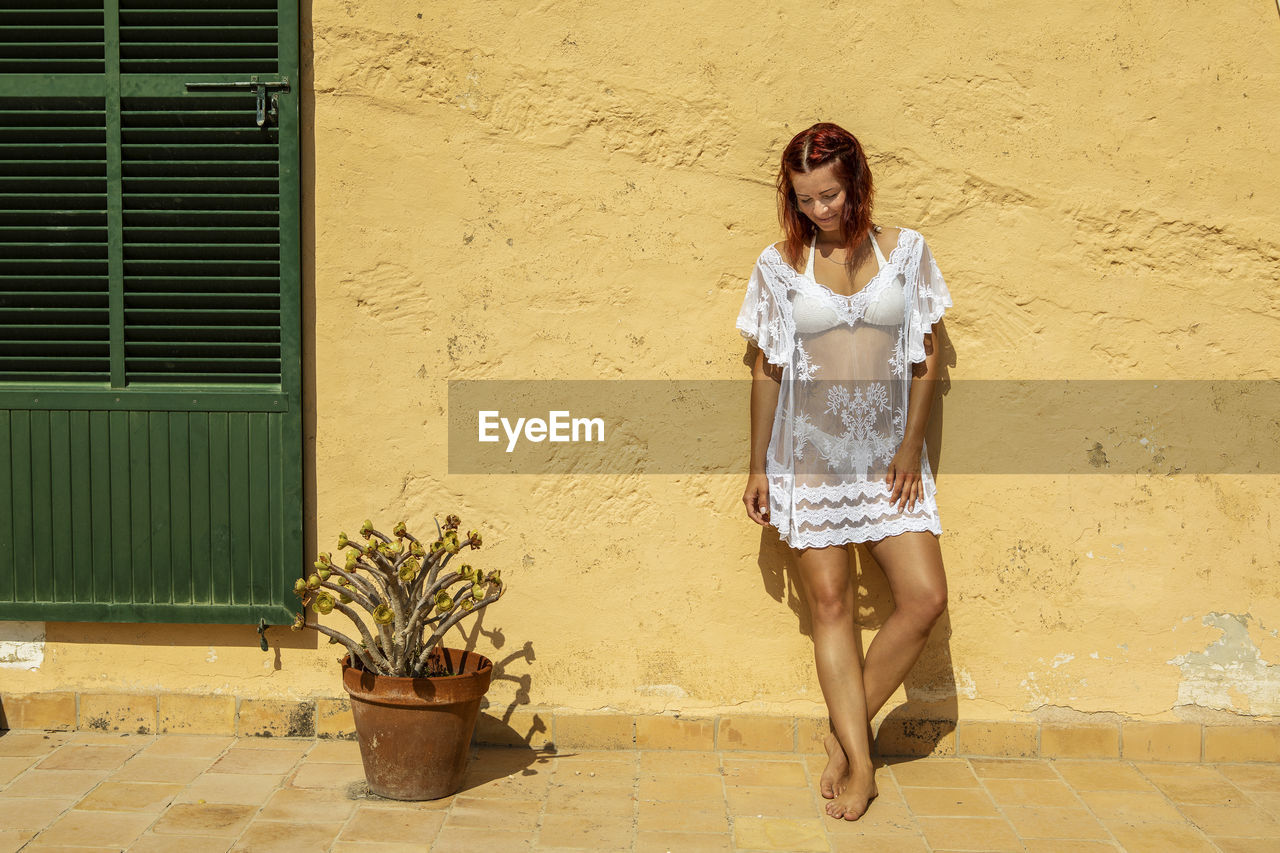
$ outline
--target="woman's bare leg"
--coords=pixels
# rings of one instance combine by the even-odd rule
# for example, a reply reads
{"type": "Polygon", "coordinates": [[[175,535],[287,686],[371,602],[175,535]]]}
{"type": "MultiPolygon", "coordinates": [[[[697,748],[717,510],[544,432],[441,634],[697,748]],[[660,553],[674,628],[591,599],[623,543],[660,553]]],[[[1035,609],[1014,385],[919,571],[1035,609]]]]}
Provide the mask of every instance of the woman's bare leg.
{"type": "Polygon", "coordinates": [[[868,550],[884,571],[893,597],[895,609],[882,625],[866,651],[863,678],[868,716],[873,719],[903,681],[919,657],[934,625],[946,608],[947,588],[940,547],[937,536],[928,531],[901,533],[868,544],[868,550]]]}
{"type": "MultiPolygon", "coordinates": [[[[854,597],[847,551],[843,546],[800,550],[797,562],[803,588],[811,613],[817,673],[838,743],[828,745],[829,771],[837,771],[842,762],[845,768],[842,775],[834,784],[834,797],[825,810],[833,817],[855,820],[861,816],[877,793],[870,751],[867,702],[863,685],[863,673],[855,638],[854,597]]],[[[824,780],[831,778],[824,771],[824,780]]]]}

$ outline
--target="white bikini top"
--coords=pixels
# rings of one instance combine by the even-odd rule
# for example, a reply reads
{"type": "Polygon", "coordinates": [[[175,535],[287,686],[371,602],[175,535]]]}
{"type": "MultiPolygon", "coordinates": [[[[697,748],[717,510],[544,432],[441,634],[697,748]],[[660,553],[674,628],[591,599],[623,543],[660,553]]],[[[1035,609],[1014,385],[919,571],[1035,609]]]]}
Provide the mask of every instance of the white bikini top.
{"type": "MultiPolygon", "coordinates": [[[[837,326],[842,322],[840,314],[832,303],[843,303],[842,307],[847,307],[870,287],[878,285],[878,278],[884,272],[888,262],[873,235],[871,241],[880,269],[862,290],[850,296],[843,296],[816,282],[813,271],[816,252],[816,233],[812,242],[804,275],[825,298],[817,298],[802,292],[797,292],[792,304],[792,313],[797,333],[815,334],[837,326]]],[[[866,306],[861,319],[870,324],[887,326],[900,324],[905,316],[904,276],[898,271],[893,280],[880,289],[866,306]]]]}

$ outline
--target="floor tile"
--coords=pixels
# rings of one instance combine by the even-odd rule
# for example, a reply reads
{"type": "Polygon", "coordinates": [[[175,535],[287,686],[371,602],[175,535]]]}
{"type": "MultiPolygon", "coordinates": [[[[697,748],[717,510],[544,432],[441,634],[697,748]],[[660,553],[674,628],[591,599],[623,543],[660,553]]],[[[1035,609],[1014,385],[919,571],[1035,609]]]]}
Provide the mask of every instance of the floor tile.
{"type": "Polygon", "coordinates": [[[811,818],[822,815],[811,793],[807,788],[785,787],[760,787],[732,786],[725,789],[725,796],[730,814],[763,817],[773,817],[811,818]]]}
{"type": "Polygon", "coordinates": [[[948,816],[992,817],[998,816],[995,806],[990,797],[979,788],[908,787],[903,789],[903,796],[910,811],[915,815],[948,816]]]}
{"type": "Polygon", "coordinates": [[[713,774],[720,774],[720,753],[711,752],[646,751],[641,754],[639,765],[640,772],[655,775],[672,774],[676,775],[713,774]]]}
{"type": "Polygon", "coordinates": [[[12,756],[8,757],[0,757],[0,789],[31,767],[40,759],[36,756],[12,756]]]}
{"type": "Polygon", "coordinates": [[[701,803],[685,804],[642,800],[638,803],[637,829],[642,832],[659,832],[728,833],[730,822],[724,803],[701,803]]]}
{"type": "MultiPolygon", "coordinates": [[[[824,819],[804,820],[777,818],[753,818],[743,817],[735,820],[733,842],[740,850],[783,851],[790,853],[803,853],[807,851],[830,851],[824,819]]],[[[829,818],[825,818],[829,822],[834,822],[829,818]]]]}
{"type": "Polygon", "coordinates": [[[281,853],[326,853],[344,826],[340,823],[302,822],[290,822],[254,820],[236,843],[231,847],[231,851],[247,851],[281,853]]]}
{"type": "Polygon", "coordinates": [[[167,782],[186,784],[191,782],[207,770],[212,763],[212,759],[205,757],[178,757],[158,755],[149,755],[144,753],[136,756],[112,775],[113,781],[134,781],[167,782]]]}
{"type": "Polygon", "coordinates": [[[1033,838],[1107,841],[1111,838],[1105,826],[1088,810],[1081,806],[1065,808],[1046,806],[1003,806],[1002,815],[1010,822],[1018,836],[1025,840],[1033,838]]]}
{"type": "Polygon", "coordinates": [[[536,828],[543,805],[542,800],[501,800],[458,796],[446,815],[445,826],[471,829],[500,828],[507,830],[519,830],[531,833],[536,828]]]}
{"type": "Polygon", "coordinates": [[[1002,806],[1026,806],[1081,807],[1081,803],[1075,792],[1063,782],[1054,780],[995,779],[984,779],[984,787],[996,803],[1002,806]]]}
{"type": "Polygon", "coordinates": [[[70,811],[78,800],[74,798],[5,798],[0,798],[0,828],[8,830],[39,830],[43,829],[64,813],[70,811]]]}
{"type": "Polygon", "coordinates": [[[975,774],[982,778],[1042,780],[1059,780],[1058,775],[1046,761],[1031,759],[985,759],[971,758],[969,762],[975,774]]]}
{"type": "Polygon", "coordinates": [[[928,842],[935,850],[984,851],[991,853],[1022,851],[1023,847],[1009,823],[998,818],[932,817],[920,817],[919,824],[928,842]]]}
{"type": "Polygon", "coordinates": [[[35,838],[39,843],[45,845],[124,847],[134,841],[154,821],[154,816],[149,814],[110,813],[104,812],[71,811],[58,819],[35,838]]]}
{"type": "Polygon", "coordinates": [[[106,771],[64,770],[49,770],[31,769],[10,784],[4,791],[4,797],[77,798],[82,797],[106,778],[106,771]]]}
{"type": "Polygon", "coordinates": [[[1111,761],[1069,761],[1060,760],[1053,762],[1053,766],[1066,782],[1078,791],[1155,791],[1153,784],[1135,769],[1127,764],[1111,761]]]}
{"type": "Polygon", "coordinates": [[[893,776],[899,785],[904,787],[978,787],[978,780],[966,761],[946,759],[921,759],[889,765],[893,776]]]}
{"type": "Polygon", "coordinates": [[[8,757],[17,756],[42,756],[52,752],[63,744],[69,741],[69,733],[59,733],[19,732],[7,731],[0,734],[0,756],[8,757]]]}
{"type": "Polygon", "coordinates": [[[676,851],[697,851],[701,853],[729,853],[732,849],[729,837],[725,833],[713,834],[686,832],[638,832],[636,838],[635,853],[672,853],[676,851]]]}
{"type": "Polygon", "coordinates": [[[233,838],[210,836],[158,834],[149,832],[142,836],[128,848],[128,853],[183,853],[225,853],[233,842],[233,838]]]}
{"type": "Polygon", "coordinates": [[[226,836],[235,837],[242,832],[257,810],[255,807],[235,804],[184,804],[173,804],[150,829],[155,834],[226,836]]]}
{"type": "Polygon", "coordinates": [[[324,790],[319,790],[284,788],[273,793],[256,817],[261,819],[298,822],[312,820],[323,822],[344,822],[354,810],[355,802],[335,792],[324,790]]]}
{"type": "Polygon", "coordinates": [[[692,775],[665,775],[641,776],[638,786],[638,795],[641,800],[679,802],[706,802],[711,801],[724,802],[724,782],[720,776],[692,775]]]}
{"type": "Polygon", "coordinates": [[[210,772],[202,775],[188,786],[177,798],[177,802],[188,802],[226,803],[261,806],[283,785],[284,777],[279,775],[247,775],[210,772]]]}
{"type": "Polygon", "coordinates": [[[141,754],[151,756],[164,756],[198,758],[214,758],[236,743],[236,738],[228,736],[185,735],[167,734],[158,736],[156,740],[142,750],[141,754]]]}
{"type": "Polygon", "coordinates": [[[1109,825],[1113,835],[1127,853],[1216,853],[1216,847],[1199,831],[1188,823],[1145,823],[1136,825],[1109,825]]]}
{"type": "Polygon", "coordinates": [[[804,767],[800,762],[762,762],[725,758],[722,765],[723,777],[727,786],[739,785],[753,787],[808,787],[809,779],[804,767]]]}
{"type": "Polygon", "coordinates": [[[1277,840],[1277,847],[1280,848],[1280,821],[1268,812],[1252,804],[1242,804],[1227,806],[1186,804],[1177,806],[1181,812],[1207,835],[1213,836],[1270,838],[1277,840]]]}
{"type": "Polygon", "coordinates": [[[136,750],[126,746],[83,744],[66,744],[45,758],[36,766],[40,769],[49,770],[114,770],[122,765],[135,754],[136,750]]]}
{"type": "MultiPolygon", "coordinates": [[[[430,853],[477,853],[482,850],[503,853],[533,850],[532,832],[511,831],[501,827],[469,828],[445,824],[431,846],[430,853]]],[[[394,853],[402,846],[368,845],[351,846],[339,841],[332,849],[332,853],[394,853]]],[[[403,846],[405,853],[421,853],[421,846],[403,846]]]]}
{"type": "Polygon", "coordinates": [[[1220,773],[1238,787],[1246,791],[1257,791],[1280,792],[1280,765],[1264,764],[1219,764],[1214,766],[1220,773]]]}
{"type": "Polygon", "coordinates": [[[175,783],[125,782],[109,780],[102,783],[76,805],[78,810],[121,812],[133,811],[151,813],[158,813],[164,809],[183,788],[175,783]]]}
{"type": "MultiPolygon", "coordinates": [[[[290,772],[301,759],[296,750],[281,750],[247,749],[233,747],[218,758],[209,769],[209,773],[220,773],[244,775],[251,774],[280,775],[290,772]]],[[[309,754],[306,760],[315,761],[309,754]]]]}
{"type": "Polygon", "coordinates": [[[548,814],[543,817],[537,839],[537,848],[584,848],[591,850],[631,849],[633,831],[631,821],[586,821],[580,815],[558,814],[548,814]]]}
{"type": "Polygon", "coordinates": [[[1171,804],[1163,795],[1155,792],[1117,791],[1084,791],[1079,794],[1084,802],[1100,820],[1106,822],[1117,821],[1129,823],[1158,822],[1181,822],[1185,820],[1176,807],[1171,804]]]}

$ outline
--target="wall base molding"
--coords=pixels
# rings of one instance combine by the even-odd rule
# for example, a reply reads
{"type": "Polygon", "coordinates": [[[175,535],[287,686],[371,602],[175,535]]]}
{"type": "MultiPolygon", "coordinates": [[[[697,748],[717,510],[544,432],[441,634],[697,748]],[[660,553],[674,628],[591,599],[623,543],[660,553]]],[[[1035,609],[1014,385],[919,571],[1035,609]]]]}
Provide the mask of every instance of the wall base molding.
{"type": "MultiPolygon", "coordinates": [[[[951,720],[903,718],[891,712],[878,724],[876,746],[882,756],[955,756],[989,758],[1082,758],[1185,762],[1280,762],[1280,722],[1203,723],[1193,722],[1153,722],[1109,716],[1109,721],[1043,722],[1036,720],[951,720]]],[[[0,695],[0,729],[59,731],[79,730],[146,734],[163,733],[276,737],[353,738],[355,733],[346,697],[299,700],[241,698],[219,695],[56,692],[0,695]]],[[[828,729],[827,718],[733,714],[707,716],[660,714],[642,715],[521,706],[509,711],[494,707],[482,711],[475,737],[477,743],[560,751],[622,749],[731,750],[772,753],[823,754],[822,740],[828,729]]]]}

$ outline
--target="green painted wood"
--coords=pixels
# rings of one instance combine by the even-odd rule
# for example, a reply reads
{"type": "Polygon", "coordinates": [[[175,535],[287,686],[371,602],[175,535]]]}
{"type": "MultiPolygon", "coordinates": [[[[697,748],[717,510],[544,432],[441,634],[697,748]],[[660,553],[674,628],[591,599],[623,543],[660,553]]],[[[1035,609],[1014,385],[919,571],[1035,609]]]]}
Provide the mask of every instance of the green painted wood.
{"type": "Polygon", "coordinates": [[[68,523],[62,530],[62,535],[69,539],[71,560],[74,579],[72,597],[75,602],[91,602],[95,600],[94,579],[93,526],[93,458],[91,450],[90,412],[84,411],[66,412],[69,429],[69,467],[67,479],[70,500],[68,523]]]}
{"type": "MultiPolygon", "coordinates": [[[[10,413],[10,434],[9,457],[11,488],[11,522],[13,534],[11,554],[19,554],[31,546],[33,529],[32,510],[33,493],[31,462],[30,411],[15,411],[10,413]]],[[[15,558],[10,562],[13,572],[14,602],[36,601],[35,582],[35,569],[32,559],[19,559],[15,558]]]]}
{"type": "Polygon", "coordinates": [[[252,569],[249,531],[252,520],[250,499],[251,495],[248,414],[244,413],[229,413],[228,418],[228,470],[230,513],[230,547],[231,603],[242,605],[252,604],[252,569]]]}
{"type": "Polygon", "coordinates": [[[107,414],[109,426],[110,463],[111,569],[111,602],[130,602],[134,600],[132,577],[132,510],[129,440],[129,421],[132,413],[125,411],[112,411],[107,414]]]}
{"type": "Polygon", "coordinates": [[[171,555],[173,498],[169,488],[170,451],[168,426],[172,415],[168,413],[152,412],[147,414],[147,448],[146,467],[150,476],[148,484],[149,499],[150,561],[152,569],[150,594],[142,599],[160,603],[172,601],[173,569],[170,563],[171,555]]]}
{"type": "Polygon", "coordinates": [[[29,452],[30,456],[31,490],[30,500],[31,516],[30,563],[34,576],[33,580],[34,594],[39,600],[54,600],[53,578],[54,568],[52,548],[53,523],[52,518],[52,497],[50,441],[50,413],[46,411],[30,412],[29,452]]]}
{"type": "Polygon", "coordinates": [[[149,440],[149,412],[129,412],[128,416],[129,502],[130,539],[131,593],[126,601],[152,601],[151,526],[151,499],[150,494],[151,472],[147,463],[150,459],[149,440]]]}
{"type": "Polygon", "coordinates": [[[50,538],[51,572],[53,579],[52,600],[76,600],[75,579],[75,565],[72,558],[71,545],[72,527],[71,500],[75,484],[72,478],[70,413],[63,411],[49,412],[50,501],[50,538]]]}
{"type": "Polygon", "coordinates": [[[89,522],[85,523],[84,516],[78,516],[77,524],[90,530],[90,547],[92,551],[92,595],[88,600],[98,602],[111,602],[113,598],[113,544],[116,538],[112,523],[112,476],[109,413],[104,411],[87,412],[89,420],[88,467],[90,487],[87,491],[90,501],[89,522]]]}
{"type": "Polygon", "coordinates": [[[232,501],[230,485],[231,467],[229,436],[229,413],[218,411],[209,414],[209,460],[210,490],[209,494],[211,535],[209,554],[213,581],[211,603],[219,605],[231,604],[232,574],[233,568],[231,544],[231,513],[232,501]]]}
{"type": "MultiPolygon", "coordinates": [[[[14,515],[11,419],[11,413],[6,410],[0,410],[0,554],[11,555],[15,553],[13,525],[14,515]]],[[[8,600],[18,600],[15,584],[15,569],[7,575],[0,573],[0,601],[8,600]]]]}
{"type": "Polygon", "coordinates": [[[188,413],[189,465],[188,469],[190,502],[190,580],[191,602],[201,604],[209,604],[212,600],[211,539],[210,447],[209,414],[204,412],[188,413]]]}
{"type": "Polygon", "coordinates": [[[262,603],[271,601],[271,572],[263,570],[271,565],[270,530],[265,521],[271,518],[269,511],[270,477],[270,460],[273,448],[269,444],[269,432],[268,415],[261,413],[246,414],[248,425],[249,523],[247,527],[251,570],[250,581],[250,603],[262,603]]]}
{"type": "Polygon", "coordinates": [[[301,281],[297,5],[273,0],[118,0],[42,3],[15,1],[0,9],[0,545],[30,557],[0,570],[0,618],[279,622],[292,621],[292,580],[302,571],[301,281]],[[254,121],[256,97],[248,92],[188,91],[185,83],[242,80],[256,74],[262,80],[289,80],[295,88],[278,94],[278,122],[260,130],[254,121]]]}
{"type": "Polygon", "coordinates": [[[169,573],[172,601],[192,601],[191,540],[190,452],[189,439],[189,414],[185,412],[172,412],[165,415],[168,425],[168,455],[170,527],[169,573]]]}

